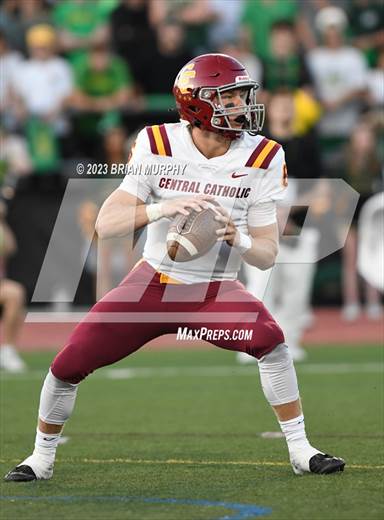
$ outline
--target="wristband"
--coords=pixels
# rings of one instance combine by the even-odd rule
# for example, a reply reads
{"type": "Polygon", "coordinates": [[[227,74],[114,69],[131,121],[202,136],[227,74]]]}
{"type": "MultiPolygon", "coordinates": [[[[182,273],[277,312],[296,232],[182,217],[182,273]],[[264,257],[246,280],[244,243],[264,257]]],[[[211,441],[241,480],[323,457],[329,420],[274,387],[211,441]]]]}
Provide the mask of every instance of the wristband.
{"type": "Polygon", "coordinates": [[[239,232],[239,241],[237,245],[235,246],[241,255],[245,254],[248,250],[252,248],[252,239],[246,234],[242,232],[239,232]]]}
{"type": "Polygon", "coordinates": [[[153,203],[155,204],[150,204],[146,206],[146,212],[148,219],[149,223],[156,221],[163,217],[163,208],[161,203],[153,203]]]}

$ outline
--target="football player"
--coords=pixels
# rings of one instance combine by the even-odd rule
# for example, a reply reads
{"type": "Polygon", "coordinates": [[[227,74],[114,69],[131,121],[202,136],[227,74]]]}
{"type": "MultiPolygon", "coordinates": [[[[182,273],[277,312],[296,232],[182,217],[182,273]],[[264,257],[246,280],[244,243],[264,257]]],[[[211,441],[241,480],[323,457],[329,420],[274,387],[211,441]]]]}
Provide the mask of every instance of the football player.
{"type": "Polygon", "coordinates": [[[203,327],[251,330],[251,339],[235,340],[235,335],[213,336],[211,342],[221,348],[246,352],[258,359],[261,382],[265,397],[273,408],[287,442],[290,460],[295,473],[331,473],[343,470],[345,462],[312,446],[307,438],[295,370],[282,331],[261,302],[253,297],[236,279],[242,260],[264,270],[273,266],[278,250],[278,234],[276,222],[276,201],[283,197],[287,180],[283,149],[279,144],[260,135],[264,117],[264,106],[256,103],[257,83],[251,79],[242,64],[228,55],[207,53],[192,60],[178,73],[173,90],[181,122],[147,127],[139,133],[129,163],[132,174],[127,174],[119,188],[108,197],[100,211],[95,225],[99,238],[123,237],[147,225],[147,237],[142,260],[119,285],[100,300],[76,328],[62,351],[56,356],[45,379],[41,393],[34,452],[4,477],[8,481],[25,481],[52,478],[55,455],[62,429],[72,412],[79,383],[96,369],[116,362],[132,353],[149,341],[163,334],[176,333],[180,326],[197,330],[203,327]],[[201,211],[214,201],[222,227],[217,232],[217,244],[204,255],[184,263],[173,262],[167,254],[166,239],[170,218],[179,214],[188,215],[192,210],[201,211]]]}

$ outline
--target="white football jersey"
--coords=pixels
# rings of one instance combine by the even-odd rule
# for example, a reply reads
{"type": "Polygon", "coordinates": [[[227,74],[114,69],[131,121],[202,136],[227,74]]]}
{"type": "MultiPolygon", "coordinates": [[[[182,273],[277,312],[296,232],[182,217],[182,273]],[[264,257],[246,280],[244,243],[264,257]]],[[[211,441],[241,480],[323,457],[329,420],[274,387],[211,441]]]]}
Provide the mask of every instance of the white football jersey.
{"type": "MultiPolygon", "coordinates": [[[[146,203],[161,201],[200,194],[211,194],[230,214],[234,222],[240,231],[248,234],[248,227],[266,226],[276,222],[276,202],[284,197],[284,193],[287,183],[283,149],[279,144],[260,135],[252,136],[246,133],[240,138],[232,141],[229,149],[224,155],[208,159],[194,145],[187,123],[183,122],[160,125],[145,128],[139,133],[126,169],[124,179],[119,188],[137,197],[146,203]]],[[[172,261],[167,253],[166,238],[170,223],[169,219],[163,218],[148,225],[143,257],[153,268],[182,283],[193,283],[236,279],[241,263],[241,256],[236,248],[230,246],[225,242],[219,242],[204,255],[191,261],[182,263],[172,261]]]]}

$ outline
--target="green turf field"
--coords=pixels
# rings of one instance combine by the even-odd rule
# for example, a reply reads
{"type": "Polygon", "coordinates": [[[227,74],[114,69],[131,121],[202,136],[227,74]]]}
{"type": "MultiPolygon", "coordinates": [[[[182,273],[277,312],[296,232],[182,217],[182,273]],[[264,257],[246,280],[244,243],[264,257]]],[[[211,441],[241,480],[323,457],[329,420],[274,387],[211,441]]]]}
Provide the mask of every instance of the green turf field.
{"type": "MultiPolygon", "coordinates": [[[[383,518],[383,358],[379,347],[367,346],[363,348],[312,348],[307,362],[297,366],[306,415],[307,429],[314,445],[346,459],[348,465],[344,473],[326,476],[295,477],[288,463],[285,442],[282,438],[263,438],[260,433],[278,431],[277,424],[261,393],[256,367],[238,367],[232,353],[220,350],[155,352],[143,350],[117,365],[97,372],[81,385],[74,415],[64,431],[68,441],[59,448],[54,478],[50,481],[17,484],[1,483],[0,519],[38,519],[239,520],[261,517],[276,519],[334,519],[363,520],[383,518]]],[[[53,354],[35,354],[25,355],[32,372],[23,376],[1,375],[1,472],[5,473],[30,452],[33,445],[37,403],[43,376],[53,354]]]]}

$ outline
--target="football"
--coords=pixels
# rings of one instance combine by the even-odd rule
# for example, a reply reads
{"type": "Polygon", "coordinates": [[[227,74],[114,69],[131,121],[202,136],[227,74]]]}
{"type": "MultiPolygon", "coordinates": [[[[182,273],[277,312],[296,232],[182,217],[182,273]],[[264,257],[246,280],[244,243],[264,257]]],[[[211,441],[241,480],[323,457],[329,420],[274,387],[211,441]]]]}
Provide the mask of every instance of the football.
{"type": "Polygon", "coordinates": [[[213,206],[200,211],[192,210],[188,216],[182,215],[177,215],[172,222],[169,228],[167,236],[167,249],[169,257],[174,261],[179,262],[186,262],[199,257],[203,255],[209,251],[217,241],[216,230],[222,228],[223,224],[215,220],[217,213],[213,206]]]}

